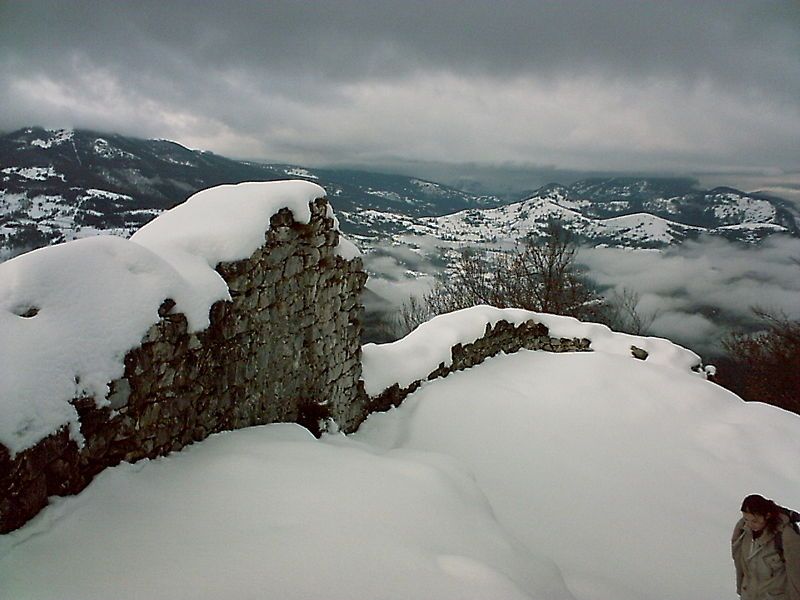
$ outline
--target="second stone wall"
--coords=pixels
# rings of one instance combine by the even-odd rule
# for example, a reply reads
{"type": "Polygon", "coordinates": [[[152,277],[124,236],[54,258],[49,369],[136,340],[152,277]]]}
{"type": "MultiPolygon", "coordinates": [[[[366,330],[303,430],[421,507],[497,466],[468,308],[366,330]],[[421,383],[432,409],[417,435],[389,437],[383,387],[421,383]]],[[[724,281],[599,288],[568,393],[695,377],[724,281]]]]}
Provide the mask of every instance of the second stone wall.
{"type": "Polygon", "coordinates": [[[499,353],[513,353],[523,349],[553,352],[590,352],[591,340],[584,338],[562,338],[550,337],[548,328],[544,325],[530,320],[517,326],[501,319],[494,326],[488,323],[482,337],[469,344],[459,344],[451,348],[451,364],[448,366],[442,363],[424,379],[417,380],[404,387],[397,384],[392,385],[379,394],[368,399],[364,418],[371,412],[385,411],[402,403],[405,398],[418,389],[424,381],[445,377],[452,372],[470,368],[499,353]]]}

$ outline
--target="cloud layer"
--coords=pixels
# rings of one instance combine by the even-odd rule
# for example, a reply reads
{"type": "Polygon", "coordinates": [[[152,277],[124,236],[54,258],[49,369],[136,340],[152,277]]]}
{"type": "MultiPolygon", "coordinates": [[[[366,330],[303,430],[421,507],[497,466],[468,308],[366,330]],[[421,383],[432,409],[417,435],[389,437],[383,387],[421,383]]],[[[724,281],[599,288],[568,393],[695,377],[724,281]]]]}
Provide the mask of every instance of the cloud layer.
{"type": "Polygon", "coordinates": [[[800,239],[774,236],[756,247],[738,245],[715,239],[708,239],[686,243],[662,253],[605,249],[581,249],[578,261],[585,266],[590,277],[609,292],[627,289],[639,294],[638,310],[642,316],[656,316],[648,333],[670,338],[708,356],[719,353],[721,337],[733,328],[753,328],[756,324],[751,308],[757,307],[800,320],[800,239]]]}
{"type": "Polygon", "coordinates": [[[800,133],[800,7],[794,0],[754,2],[748,0],[643,2],[629,0],[549,2],[513,1],[366,2],[304,3],[294,1],[242,2],[223,6],[193,2],[143,3],[49,2],[37,1],[0,5],[0,128],[9,129],[35,123],[92,127],[145,136],[167,137],[226,154],[307,163],[388,163],[403,160],[551,165],[574,169],[663,170],[757,167],[779,172],[797,168],[800,133]]]}
{"type": "MultiPolygon", "coordinates": [[[[606,248],[580,249],[576,262],[608,299],[627,291],[638,295],[637,312],[648,324],[645,334],[668,338],[699,353],[706,359],[721,355],[721,339],[732,330],[755,330],[760,326],[751,309],[755,307],[800,320],[800,239],[774,236],[755,246],[746,246],[708,237],[663,251],[636,251],[606,248]]],[[[365,266],[371,274],[367,286],[390,302],[395,311],[412,295],[420,297],[431,289],[441,268],[439,242],[418,236],[405,236],[405,246],[386,245],[365,256],[365,266]]],[[[383,310],[386,306],[372,308],[383,310]]]]}

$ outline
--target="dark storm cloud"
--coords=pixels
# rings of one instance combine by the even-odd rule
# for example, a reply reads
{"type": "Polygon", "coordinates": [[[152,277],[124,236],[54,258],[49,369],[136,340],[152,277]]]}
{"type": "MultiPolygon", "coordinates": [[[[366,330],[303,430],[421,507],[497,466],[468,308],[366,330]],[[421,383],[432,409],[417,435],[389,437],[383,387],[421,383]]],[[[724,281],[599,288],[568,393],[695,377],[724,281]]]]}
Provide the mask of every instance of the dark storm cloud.
{"type": "Polygon", "coordinates": [[[527,73],[593,72],[599,69],[608,73],[722,79],[741,85],[768,85],[771,91],[796,96],[800,90],[799,38],[800,8],[796,2],[755,2],[748,0],[642,2],[638,0],[546,2],[517,1],[359,2],[340,0],[333,2],[305,3],[290,1],[216,3],[206,2],[129,3],[73,2],[22,2],[5,5],[6,52],[20,52],[48,63],[55,53],[85,52],[103,65],[127,67],[131,72],[190,64],[201,68],[309,74],[338,80],[392,77],[409,70],[436,68],[448,71],[514,76],[527,73]]]}
{"type": "Polygon", "coordinates": [[[0,128],[10,129],[35,122],[109,128],[144,135],[168,136],[241,156],[273,154],[317,162],[407,159],[492,162],[509,161],[605,168],[714,164],[788,167],[798,163],[796,138],[800,130],[800,5],[794,0],[779,2],[674,0],[667,2],[616,1],[392,2],[342,0],[334,2],[17,2],[0,4],[0,128]]]}

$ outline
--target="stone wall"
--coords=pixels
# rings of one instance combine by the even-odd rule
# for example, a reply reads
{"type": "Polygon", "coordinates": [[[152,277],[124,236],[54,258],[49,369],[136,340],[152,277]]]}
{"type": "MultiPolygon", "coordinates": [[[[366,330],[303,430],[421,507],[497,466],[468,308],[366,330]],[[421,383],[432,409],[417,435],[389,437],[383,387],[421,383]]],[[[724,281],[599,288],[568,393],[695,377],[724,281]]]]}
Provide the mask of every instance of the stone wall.
{"type": "MultiPolygon", "coordinates": [[[[484,335],[472,343],[464,345],[458,344],[451,349],[452,364],[448,366],[442,363],[426,377],[426,381],[444,377],[453,372],[469,368],[482,362],[487,358],[501,353],[514,353],[521,349],[538,350],[553,352],[584,352],[591,351],[589,338],[560,338],[550,337],[548,328],[544,325],[533,321],[527,321],[517,326],[502,320],[493,325],[487,323],[484,335]]],[[[409,395],[418,389],[424,380],[417,380],[404,387],[394,384],[379,394],[368,399],[364,419],[371,412],[384,411],[400,404],[409,395]]]]}
{"type": "Polygon", "coordinates": [[[360,346],[363,308],[358,301],[366,279],[360,259],[348,261],[337,255],[338,233],[327,213],[327,201],[320,199],[312,203],[311,224],[296,223],[287,208],[273,216],[265,244],[246,260],[216,266],[228,285],[233,301],[215,303],[210,309],[210,327],[199,333],[188,333],[186,316],[171,312],[175,302],[166,298],[159,311],[160,319],[143,338],[141,345],[126,354],[124,377],[111,383],[108,406],[98,407],[94,398],[74,398],[85,443],[79,448],[64,428],[13,458],[0,444],[0,534],[18,528],[46,505],[48,496],[78,493],[100,471],[117,463],[161,456],[220,431],[273,422],[300,422],[314,431],[327,419],[333,419],[343,431],[352,431],[365,416],[367,399],[359,385],[361,373],[360,346]]]}

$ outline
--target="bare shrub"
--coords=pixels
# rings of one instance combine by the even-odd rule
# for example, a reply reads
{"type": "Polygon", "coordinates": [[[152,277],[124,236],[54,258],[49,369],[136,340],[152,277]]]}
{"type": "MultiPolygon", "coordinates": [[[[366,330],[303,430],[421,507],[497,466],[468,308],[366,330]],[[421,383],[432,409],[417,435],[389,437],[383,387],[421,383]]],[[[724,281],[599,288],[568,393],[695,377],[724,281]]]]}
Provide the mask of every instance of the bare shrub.
{"type": "Polygon", "coordinates": [[[530,236],[521,241],[512,251],[490,251],[468,248],[461,252],[451,271],[442,275],[432,290],[421,299],[411,298],[400,311],[400,328],[406,332],[435,315],[486,303],[501,308],[522,308],[527,310],[572,316],[584,320],[605,320],[605,304],[575,263],[577,246],[570,234],[555,223],[550,223],[545,238],[540,241],[530,236]]]}
{"type": "Polygon", "coordinates": [[[791,319],[784,314],[776,314],[755,307],[753,311],[763,326],[763,330],[755,333],[733,332],[722,341],[727,356],[720,362],[715,381],[735,392],[745,400],[765,402],[800,414],[800,321],[791,319]]]}
{"type": "Polygon", "coordinates": [[[659,315],[659,311],[643,312],[639,307],[641,294],[628,288],[624,288],[620,291],[615,291],[608,300],[606,304],[605,321],[613,330],[638,335],[648,335],[652,324],[659,315]]]}

